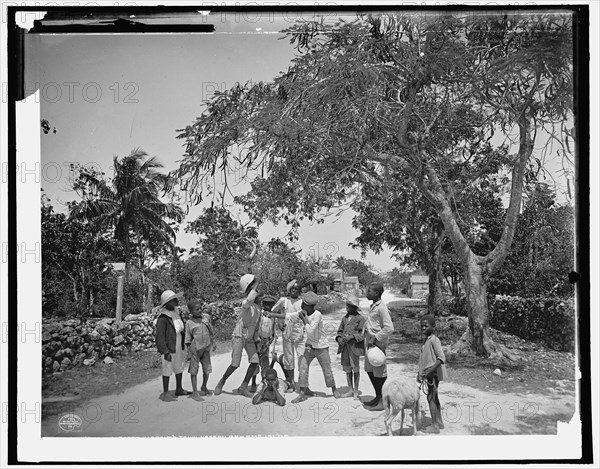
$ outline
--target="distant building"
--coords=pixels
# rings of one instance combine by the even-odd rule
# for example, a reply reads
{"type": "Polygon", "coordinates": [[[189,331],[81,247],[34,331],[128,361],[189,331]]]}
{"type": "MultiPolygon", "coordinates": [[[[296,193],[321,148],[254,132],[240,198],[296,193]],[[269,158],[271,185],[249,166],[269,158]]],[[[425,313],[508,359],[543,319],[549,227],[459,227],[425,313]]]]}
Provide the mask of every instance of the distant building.
{"type": "Polygon", "coordinates": [[[360,294],[360,286],[359,281],[357,276],[348,276],[344,278],[343,283],[343,292],[346,293],[352,293],[358,295],[360,294]]]}
{"type": "Polygon", "coordinates": [[[412,298],[420,298],[428,294],[429,290],[429,277],[421,275],[411,275],[409,282],[408,296],[412,298]]]}
{"type": "Polygon", "coordinates": [[[354,293],[358,295],[360,294],[360,286],[359,281],[357,276],[347,276],[342,269],[322,269],[319,274],[323,276],[328,276],[332,278],[333,282],[332,289],[337,292],[344,293],[354,293]]]}

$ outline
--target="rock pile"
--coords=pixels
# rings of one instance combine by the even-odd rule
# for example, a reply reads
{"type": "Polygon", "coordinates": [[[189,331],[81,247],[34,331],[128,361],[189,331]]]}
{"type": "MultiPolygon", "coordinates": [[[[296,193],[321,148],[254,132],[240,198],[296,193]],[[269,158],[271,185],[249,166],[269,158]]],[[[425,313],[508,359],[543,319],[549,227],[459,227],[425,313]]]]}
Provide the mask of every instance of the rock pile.
{"type": "Polygon", "coordinates": [[[152,317],[145,313],[127,315],[122,322],[117,324],[114,318],[90,319],[82,321],[78,319],[59,320],[45,319],[42,326],[42,367],[43,373],[49,373],[63,371],[73,366],[80,365],[91,366],[107,357],[117,357],[125,352],[153,348],[154,344],[155,327],[152,317]]]}

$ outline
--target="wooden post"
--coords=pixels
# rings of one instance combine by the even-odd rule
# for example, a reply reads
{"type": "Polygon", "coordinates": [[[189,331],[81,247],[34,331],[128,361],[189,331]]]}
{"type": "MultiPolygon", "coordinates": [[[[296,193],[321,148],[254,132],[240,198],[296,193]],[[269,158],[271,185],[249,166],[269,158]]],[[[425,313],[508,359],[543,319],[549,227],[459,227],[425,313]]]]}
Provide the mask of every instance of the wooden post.
{"type": "Polygon", "coordinates": [[[151,314],[150,313],[152,309],[153,300],[152,295],[153,286],[151,281],[149,280],[148,279],[148,284],[146,302],[145,308],[147,314],[151,314]]]}
{"type": "Polygon", "coordinates": [[[119,275],[118,278],[117,294],[116,315],[116,322],[120,324],[122,317],[122,312],[123,290],[123,282],[124,278],[123,275],[119,275]]]}

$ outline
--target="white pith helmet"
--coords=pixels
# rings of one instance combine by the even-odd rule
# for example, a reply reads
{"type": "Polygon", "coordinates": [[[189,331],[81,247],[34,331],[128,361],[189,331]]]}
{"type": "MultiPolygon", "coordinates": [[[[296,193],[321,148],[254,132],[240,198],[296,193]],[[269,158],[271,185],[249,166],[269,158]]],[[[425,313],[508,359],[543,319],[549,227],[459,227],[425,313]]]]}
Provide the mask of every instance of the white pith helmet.
{"type": "Polygon", "coordinates": [[[240,283],[241,291],[245,293],[247,289],[255,280],[255,276],[252,274],[244,274],[240,279],[240,283]]]}
{"type": "Polygon", "coordinates": [[[377,367],[382,366],[385,362],[386,357],[384,352],[380,348],[375,346],[368,349],[367,353],[367,357],[369,362],[372,366],[377,367]]]}

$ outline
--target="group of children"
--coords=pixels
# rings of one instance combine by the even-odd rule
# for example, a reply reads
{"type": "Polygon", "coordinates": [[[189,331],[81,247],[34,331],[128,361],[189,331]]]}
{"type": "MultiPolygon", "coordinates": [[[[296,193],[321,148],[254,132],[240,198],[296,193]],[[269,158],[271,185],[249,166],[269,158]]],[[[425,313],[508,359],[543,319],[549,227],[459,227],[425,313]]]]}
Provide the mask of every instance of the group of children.
{"type": "MultiPolygon", "coordinates": [[[[255,276],[247,273],[239,282],[245,294],[232,335],[232,356],[230,364],[214,389],[215,396],[221,394],[227,379],[241,364],[242,351],[246,351],[249,363],[244,379],[234,393],[251,398],[254,404],[270,401],[282,406],[286,403],[284,393],[298,391],[298,397],[291,402],[299,403],[316,394],[308,387],[308,374],[310,363],[316,358],[322,369],[327,387],[331,388],[335,398],[352,396],[359,401],[360,359],[373,344],[386,350],[378,341],[376,332],[369,334],[368,319],[361,315],[358,296],[351,295],[346,298],[346,314],[340,322],[335,339],[338,345],[337,354],[341,355],[341,364],[346,375],[349,391],[342,393],[336,388],[329,355],[329,338],[320,313],[315,307],[320,297],[310,290],[300,297],[300,288],[296,281],[291,281],[287,288],[289,296],[278,300],[268,295],[260,297],[255,276]],[[278,354],[275,347],[279,331],[282,338],[282,354],[278,354]],[[285,380],[278,377],[274,364],[279,363],[285,376],[285,380]],[[298,383],[293,380],[296,359],[299,367],[298,383]],[[256,386],[259,373],[262,379],[260,389],[256,386]]],[[[212,368],[210,355],[216,348],[211,322],[212,307],[195,300],[188,302],[189,320],[184,324],[177,309],[179,295],[167,290],[162,296],[158,311],[156,343],[163,361],[163,392],[159,398],[166,401],[177,399],[168,392],[169,376],[175,371],[176,381],[175,396],[186,395],[200,402],[204,396],[214,394],[207,386],[212,368]],[[181,376],[186,359],[190,361],[189,370],[191,377],[192,392],[182,389],[181,376]],[[199,390],[196,380],[202,364],[202,383],[199,390]]],[[[426,392],[433,423],[425,432],[438,433],[443,426],[438,391],[439,381],[446,378],[445,357],[439,340],[435,335],[435,317],[427,315],[421,319],[421,330],[425,339],[420,354],[417,380],[426,392]]],[[[380,389],[386,379],[385,366],[382,379],[373,375],[373,367],[365,357],[365,367],[377,393],[375,400],[364,404],[374,410],[380,410],[380,389]]],[[[375,310],[381,298],[381,290],[378,302],[371,292],[373,303],[369,313],[375,310]]]]}

